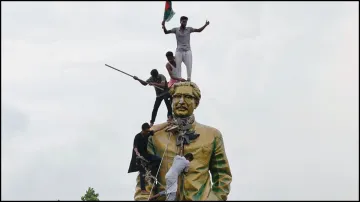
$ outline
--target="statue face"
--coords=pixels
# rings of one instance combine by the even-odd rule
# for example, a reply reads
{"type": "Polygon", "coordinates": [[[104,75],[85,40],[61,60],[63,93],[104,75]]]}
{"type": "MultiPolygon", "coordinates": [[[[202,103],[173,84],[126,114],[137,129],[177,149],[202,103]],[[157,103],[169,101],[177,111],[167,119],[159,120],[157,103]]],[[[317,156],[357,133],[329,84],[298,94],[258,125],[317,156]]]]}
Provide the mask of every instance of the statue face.
{"type": "Polygon", "coordinates": [[[194,109],[197,107],[196,100],[193,94],[193,90],[191,86],[180,86],[178,87],[177,87],[173,95],[173,100],[172,105],[175,116],[180,117],[187,117],[193,114],[194,109]]]}

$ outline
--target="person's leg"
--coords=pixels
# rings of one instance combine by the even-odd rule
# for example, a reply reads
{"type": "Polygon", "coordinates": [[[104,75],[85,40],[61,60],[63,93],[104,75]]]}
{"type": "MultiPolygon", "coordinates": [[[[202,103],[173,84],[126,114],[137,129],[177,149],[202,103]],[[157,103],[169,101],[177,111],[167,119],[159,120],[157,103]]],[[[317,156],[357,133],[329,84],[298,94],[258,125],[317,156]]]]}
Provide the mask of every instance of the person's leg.
{"type": "Polygon", "coordinates": [[[172,106],[172,102],[173,100],[171,95],[170,94],[169,98],[171,106],[172,106]]]}
{"type": "Polygon", "coordinates": [[[167,201],[176,201],[176,192],[170,192],[172,193],[168,193],[166,200],[167,201]]]}
{"type": "Polygon", "coordinates": [[[186,52],[185,53],[184,58],[183,58],[185,66],[186,64],[187,74],[187,80],[189,81],[191,80],[192,66],[192,51],[190,50],[186,52]]]}
{"type": "Polygon", "coordinates": [[[168,200],[169,194],[174,193],[175,193],[175,197],[176,197],[176,193],[178,184],[178,176],[176,175],[172,172],[167,172],[166,176],[165,174],[166,185],[167,199],[165,200],[168,200]]]}
{"type": "Polygon", "coordinates": [[[175,56],[176,68],[176,72],[177,70],[176,75],[177,77],[181,77],[181,64],[183,60],[183,56],[182,52],[180,52],[176,51],[175,56]]]}
{"type": "Polygon", "coordinates": [[[168,88],[172,88],[171,87],[175,82],[176,84],[176,80],[175,80],[171,78],[169,82],[168,83],[168,88]]]}
{"type": "Polygon", "coordinates": [[[162,191],[157,194],[149,198],[151,199],[148,200],[154,200],[161,196],[162,196],[166,195],[166,191],[162,191]]]}
{"type": "Polygon", "coordinates": [[[151,172],[154,177],[156,177],[157,172],[159,168],[161,161],[161,157],[154,155],[149,155],[149,160],[151,163],[151,172]]]}
{"type": "Polygon", "coordinates": [[[172,117],[172,110],[171,101],[171,97],[172,96],[168,95],[164,98],[164,101],[166,105],[168,111],[167,115],[168,119],[171,119],[172,117]]]}
{"type": "Polygon", "coordinates": [[[165,175],[166,183],[166,193],[167,191],[166,201],[174,201],[176,197],[177,186],[178,180],[177,176],[174,175],[174,173],[169,172],[165,175]]]}
{"type": "Polygon", "coordinates": [[[154,124],[157,114],[159,108],[161,104],[163,98],[156,98],[153,109],[152,114],[151,120],[150,123],[152,125],[154,124]]]}
{"type": "Polygon", "coordinates": [[[146,191],[145,186],[145,180],[144,173],[145,175],[145,170],[141,168],[140,171],[140,183],[141,191],[146,191]]]}

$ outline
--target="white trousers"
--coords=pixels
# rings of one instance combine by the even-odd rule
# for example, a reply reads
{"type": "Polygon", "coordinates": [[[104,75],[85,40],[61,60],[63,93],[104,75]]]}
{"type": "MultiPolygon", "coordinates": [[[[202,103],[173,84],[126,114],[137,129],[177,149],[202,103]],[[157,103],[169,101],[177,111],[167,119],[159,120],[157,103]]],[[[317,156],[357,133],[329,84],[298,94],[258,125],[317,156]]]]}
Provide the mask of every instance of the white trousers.
{"type": "Polygon", "coordinates": [[[192,65],[192,51],[190,50],[188,51],[182,52],[178,52],[178,50],[175,54],[175,58],[176,66],[177,71],[178,71],[176,75],[180,77],[181,77],[181,64],[183,61],[187,69],[187,79],[191,79],[192,65]]]}

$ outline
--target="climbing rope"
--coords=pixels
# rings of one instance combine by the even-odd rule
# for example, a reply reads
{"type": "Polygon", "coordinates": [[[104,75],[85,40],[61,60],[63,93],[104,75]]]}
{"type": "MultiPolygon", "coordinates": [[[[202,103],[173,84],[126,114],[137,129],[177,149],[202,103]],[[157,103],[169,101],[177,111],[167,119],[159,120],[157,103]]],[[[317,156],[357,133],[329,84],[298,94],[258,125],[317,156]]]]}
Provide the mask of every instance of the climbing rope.
{"type": "MultiPolygon", "coordinates": [[[[163,153],[160,164],[155,177],[151,176],[154,180],[154,183],[152,183],[152,187],[150,191],[149,198],[148,196],[148,201],[150,200],[151,194],[155,184],[158,183],[162,186],[165,186],[161,184],[160,183],[157,179],[157,177],[163,161],[165,153],[168,154],[168,145],[170,143],[170,139],[172,135],[171,129],[175,129],[176,128],[172,128],[167,132],[169,132],[169,136],[168,141],[166,145],[165,151],[163,153]]],[[[180,153],[181,156],[183,156],[184,150],[184,137],[181,137],[181,143],[180,147],[181,148],[177,147],[177,153],[180,153]],[[180,148],[180,152],[179,150],[180,148]]],[[[166,157],[166,167],[168,171],[168,155],[166,157]]],[[[166,192],[166,198],[167,200],[169,196],[166,192]]],[[[175,184],[172,184],[168,187],[171,187],[175,184]]],[[[180,135],[183,136],[184,134],[180,135]]],[[[166,186],[165,189],[166,191],[166,186]]]]}
{"type": "MultiPolygon", "coordinates": [[[[161,167],[162,162],[165,154],[167,152],[168,144],[170,143],[170,139],[172,135],[172,134],[173,133],[169,132],[170,134],[168,139],[168,143],[166,145],[165,151],[163,152],[163,156],[162,156],[160,164],[155,177],[157,179],[158,174],[161,167]]],[[[148,202],[151,196],[152,191],[154,187],[154,185],[157,180],[152,184],[152,187],[150,191],[149,197],[148,198],[148,202]]]]}
{"type": "Polygon", "coordinates": [[[157,178],[151,175],[151,171],[147,170],[145,175],[144,175],[146,180],[150,185],[151,183],[151,179],[153,179],[155,183],[157,183],[162,186],[165,187],[165,186],[160,183],[157,179],[157,178]]]}
{"type": "Polygon", "coordinates": [[[145,170],[145,174],[142,175],[149,184],[153,183],[151,182],[151,178],[152,179],[157,183],[164,187],[166,187],[160,183],[153,175],[152,177],[151,171],[152,170],[148,169],[148,166],[150,162],[147,160],[142,156],[138,156],[135,158],[139,159],[141,165],[144,169],[145,170]]]}

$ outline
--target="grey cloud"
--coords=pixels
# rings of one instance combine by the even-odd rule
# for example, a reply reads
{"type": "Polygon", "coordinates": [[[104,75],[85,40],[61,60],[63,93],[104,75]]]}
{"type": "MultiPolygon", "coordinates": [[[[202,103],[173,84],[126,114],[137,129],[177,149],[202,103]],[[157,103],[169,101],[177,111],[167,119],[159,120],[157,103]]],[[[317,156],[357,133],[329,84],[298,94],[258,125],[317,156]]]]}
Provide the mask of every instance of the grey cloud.
{"type": "Polygon", "coordinates": [[[5,141],[15,136],[20,135],[26,134],[27,128],[29,124],[30,121],[28,116],[19,109],[8,104],[3,103],[1,107],[1,112],[2,110],[1,117],[1,139],[5,141]]]}

